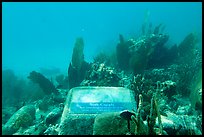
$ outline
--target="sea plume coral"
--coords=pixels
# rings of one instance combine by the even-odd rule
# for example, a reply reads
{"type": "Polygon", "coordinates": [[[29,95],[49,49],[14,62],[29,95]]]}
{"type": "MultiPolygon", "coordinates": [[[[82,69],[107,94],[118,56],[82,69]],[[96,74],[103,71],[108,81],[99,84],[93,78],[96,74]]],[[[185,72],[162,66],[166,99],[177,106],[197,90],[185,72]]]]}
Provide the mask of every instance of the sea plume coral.
{"type": "Polygon", "coordinates": [[[86,72],[90,67],[89,63],[87,63],[84,59],[84,52],[83,54],[84,44],[83,39],[81,37],[76,39],[75,45],[73,50],[72,59],[71,63],[69,64],[68,73],[69,89],[70,89],[77,86],[81,83],[85,76],[86,72]]]}
{"type": "Polygon", "coordinates": [[[57,89],[55,87],[51,82],[52,81],[50,81],[45,77],[41,74],[35,71],[32,71],[28,77],[32,82],[37,83],[38,83],[40,87],[41,87],[45,94],[57,93],[57,89]]]}
{"type": "Polygon", "coordinates": [[[82,38],[80,37],[81,38],[77,38],[75,44],[73,51],[72,57],[72,61],[71,63],[72,67],[78,70],[80,69],[84,60],[84,56],[83,52],[84,48],[84,43],[82,38]]]}

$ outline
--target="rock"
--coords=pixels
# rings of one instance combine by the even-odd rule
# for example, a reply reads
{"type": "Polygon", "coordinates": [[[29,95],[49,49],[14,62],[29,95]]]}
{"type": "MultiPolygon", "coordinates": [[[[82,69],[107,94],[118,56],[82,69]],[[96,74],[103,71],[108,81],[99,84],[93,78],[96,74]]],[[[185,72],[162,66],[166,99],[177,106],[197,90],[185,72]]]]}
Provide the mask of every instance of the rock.
{"type": "Polygon", "coordinates": [[[27,127],[32,124],[32,123],[35,118],[35,107],[32,105],[29,105],[25,106],[21,108],[15,113],[14,114],[8,121],[2,129],[2,134],[5,135],[11,135],[17,131],[20,127],[27,127]]]}
{"type": "MultiPolygon", "coordinates": [[[[127,120],[123,119],[120,115],[120,112],[110,112],[112,113],[107,112],[109,113],[104,113],[97,116],[96,116],[93,128],[93,135],[125,135],[129,132],[127,124],[128,124],[127,120]]],[[[131,133],[134,133],[135,127],[134,123],[131,120],[130,123],[130,127],[131,133]]]]}
{"type": "Polygon", "coordinates": [[[2,108],[2,124],[5,124],[14,113],[15,113],[16,109],[15,107],[4,107],[6,108],[2,108]]]}
{"type": "Polygon", "coordinates": [[[53,125],[49,126],[44,133],[46,135],[58,135],[58,132],[56,130],[58,126],[58,124],[54,125],[56,126],[53,125]]]}
{"type": "Polygon", "coordinates": [[[22,134],[25,135],[43,135],[43,133],[46,129],[47,127],[44,122],[41,122],[38,124],[30,127],[21,134],[22,136],[22,134]]]}
{"type": "Polygon", "coordinates": [[[119,86],[119,82],[120,78],[118,76],[116,71],[113,67],[109,67],[107,66],[103,63],[99,64],[100,63],[93,63],[90,70],[89,70],[85,79],[81,82],[80,86],[110,86],[108,87],[115,86],[119,86]]]}
{"type": "Polygon", "coordinates": [[[45,119],[46,124],[47,126],[51,124],[53,124],[51,125],[55,124],[62,114],[62,109],[58,108],[55,109],[48,114],[45,119]]]}
{"type": "Polygon", "coordinates": [[[57,103],[64,103],[66,99],[65,97],[67,97],[60,94],[57,95],[54,95],[53,97],[53,101],[57,103]]]}
{"type": "Polygon", "coordinates": [[[61,122],[59,128],[57,130],[59,134],[57,135],[92,135],[93,133],[93,127],[95,116],[95,114],[89,115],[91,114],[70,114],[66,116],[61,118],[61,122]],[[63,119],[65,120],[62,120],[63,119]]]}
{"type": "Polygon", "coordinates": [[[161,83],[161,89],[162,87],[161,91],[164,92],[165,96],[166,94],[168,98],[169,96],[170,100],[172,96],[176,94],[176,82],[170,81],[172,80],[168,80],[161,83]]]}
{"type": "Polygon", "coordinates": [[[47,111],[49,106],[47,101],[43,100],[41,100],[38,102],[38,106],[39,110],[43,111],[47,111]]]}
{"type": "Polygon", "coordinates": [[[187,105],[183,106],[179,106],[176,112],[177,115],[187,115],[191,112],[189,111],[193,111],[192,110],[190,105],[187,105]]]}
{"type": "MultiPolygon", "coordinates": [[[[177,115],[171,112],[167,112],[167,117],[161,115],[161,119],[163,127],[163,128],[167,133],[169,135],[199,135],[203,133],[198,129],[196,124],[197,120],[197,117],[195,116],[181,115],[177,115]]],[[[158,117],[156,120],[156,125],[158,128],[158,117]]]]}
{"type": "MultiPolygon", "coordinates": [[[[167,118],[169,117],[163,116],[161,114],[161,118],[163,129],[164,130],[168,133],[167,134],[173,133],[175,128],[175,123],[171,120],[167,118]]],[[[156,119],[156,127],[159,127],[158,120],[158,116],[156,119]]]]}

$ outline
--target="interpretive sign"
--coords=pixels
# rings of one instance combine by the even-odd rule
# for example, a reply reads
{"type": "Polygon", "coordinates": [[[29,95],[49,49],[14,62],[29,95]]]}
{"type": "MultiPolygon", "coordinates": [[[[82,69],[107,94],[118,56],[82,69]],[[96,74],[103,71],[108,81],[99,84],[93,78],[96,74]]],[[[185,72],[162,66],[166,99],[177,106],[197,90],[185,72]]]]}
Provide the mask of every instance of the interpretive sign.
{"type": "Polygon", "coordinates": [[[59,129],[59,135],[92,135],[93,133],[93,126],[95,117],[99,114],[104,114],[107,112],[120,112],[124,110],[136,111],[136,102],[134,98],[134,93],[133,91],[126,88],[120,87],[94,87],[88,86],[90,87],[76,87],[71,89],[68,93],[60,123],[59,129]]]}
{"type": "Polygon", "coordinates": [[[70,91],[71,97],[67,102],[68,103],[69,113],[74,114],[94,114],[106,112],[116,112],[124,110],[135,110],[136,106],[132,91],[128,89],[120,87],[76,87],[78,88],[74,88],[70,91]]]}

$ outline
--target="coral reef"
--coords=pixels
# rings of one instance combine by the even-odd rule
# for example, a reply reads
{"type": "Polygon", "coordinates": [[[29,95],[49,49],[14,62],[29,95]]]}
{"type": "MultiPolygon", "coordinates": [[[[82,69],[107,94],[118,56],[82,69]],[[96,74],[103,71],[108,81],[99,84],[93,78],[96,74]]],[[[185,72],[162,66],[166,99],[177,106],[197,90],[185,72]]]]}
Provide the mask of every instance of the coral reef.
{"type": "MultiPolygon", "coordinates": [[[[151,22],[150,24],[148,32],[148,34],[145,29],[145,31],[143,35],[142,35],[137,38],[132,38],[126,41],[124,39],[122,35],[119,36],[120,41],[116,48],[118,67],[122,69],[123,70],[130,70],[136,74],[142,74],[146,69],[158,67],[163,67],[173,63],[177,58],[178,56],[179,50],[176,45],[171,46],[167,45],[171,48],[169,48],[164,44],[168,41],[169,37],[167,34],[162,34],[165,26],[162,24],[157,25],[152,33],[151,28],[151,22]]],[[[147,26],[146,22],[144,25],[147,26]]]]}
{"type": "Polygon", "coordinates": [[[105,66],[105,64],[93,63],[91,68],[87,73],[87,74],[86,78],[82,81],[80,85],[83,86],[119,86],[119,81],[120,79],[115,71],[115,69],[114,68],[105,66]]]}
{"type": "Polygon", "coordinates": [[[166,43],[168,39],[168,35],[161,35],[149,34],[151,35],[143,36],[135,40],[133,39],[128,40],[132,42],[132,44],[129,48],[129,50],[128,50],[131,56],[130,58],[129,65],[132,70],[135,73],[133,74],[143,73],[143,72],[146,68],[148,63],[151,56],[155,51],[155,50],[157,47],[161,47],[166,43]]]}
{"type": "MultiPolygon", "coordinates": [[[[169,38],[169,34],[163,34],[165,24],[158,24],[154,29],[148,20],[150,12],[146,11],[145,20],[142,26],[142,35],[135,38],[125,40],[121,33],[119,36],[119,42],[116,46],[115,52],[109,55],[102,52],[95,56],[94,61],[89,63],[84,60],[84,42],[82,38],[77,38],[73,50],[72,59],[68,68],[68,78],[62,74],[56,76],[57,88],[53,85],[53,83],[41,74],[33,70],[28,77],[31,81],[27,84],[25,80],[19,78],[10,70],[1,71],[3,75],[2,80],[3,99],[2,116],[2,134],[11,135],[83,135],[177,135],[202,135],[202,55],[202,51],[196,47],[197,41],[197,36],[193,33],[188,34],[180,44],[176,45],[165,45],[169,38]],[[121,112],[110,112],[99,114],[72,114],[67,117],[62,115],[62,110],[65,109],[64,114],[70,110],[65,107],[68,103],[64,101],[69,94],[69,89],[77,86],[95,86],[124,87],[132,90],[133,94],[133,100],[137,102],[137,106],[134,105],[135,110],[124,110],[121,112]]],[[[58,73],[57,69],[46,73],[58,73]]],[[[106,101],[108,95],[100,99],[106,101]]],[[[92,94],[88,94],[93,98],[92,94]]],[[[95,100],[99,99],[94,97],[95,100]]]]}

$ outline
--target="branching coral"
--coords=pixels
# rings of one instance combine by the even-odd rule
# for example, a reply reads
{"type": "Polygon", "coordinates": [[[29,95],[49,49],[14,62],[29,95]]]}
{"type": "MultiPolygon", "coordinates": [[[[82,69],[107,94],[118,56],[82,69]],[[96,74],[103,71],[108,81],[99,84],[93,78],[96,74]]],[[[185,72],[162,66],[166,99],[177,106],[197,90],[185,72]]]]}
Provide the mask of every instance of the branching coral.
{"type": "Polygon", "coordinates": [[[141,112],[143,103],[143,99],[141,93],[139,96],[139,103],[138,108],[136,114],[131,116],[131,118],[135,124],[135,133],[133,134],[138,135],[147,135],[147,128],[145,124],[144,124],[141,116],[141,112]]]}
{"type": "Polygon", "coordinates": [[[157,87],[157,92],[153,95],[151,101],[151,105],[150,114],[147,119],[148,127],[148,133],[149,135],[153,135],[157,134],[162,135],[163,133],[163,128],[161,118],[161,116],[159,111],[159,107],[157,99],[158,98],[157,96],[159,93],[160,92],[158,88],[157,87]],[[159,127],[158,133],[156,133],[154,126],[155,126],[156,120],[157,116],[158,117],[159,127]]]}

